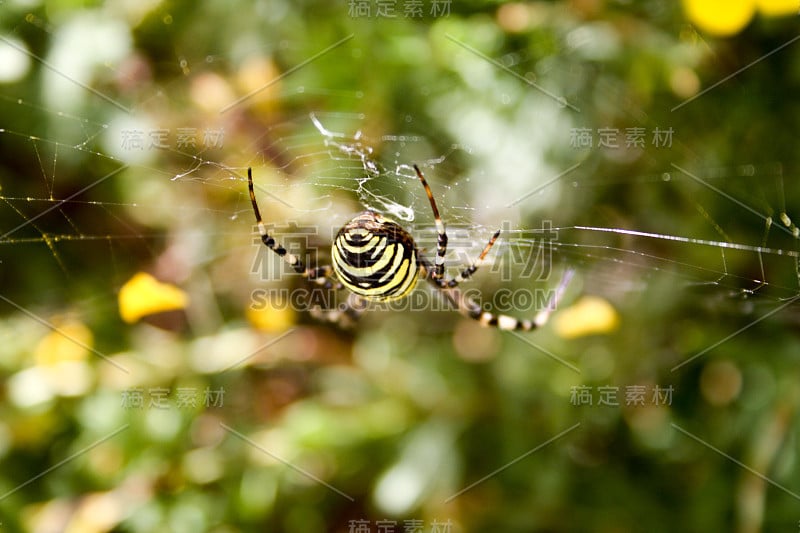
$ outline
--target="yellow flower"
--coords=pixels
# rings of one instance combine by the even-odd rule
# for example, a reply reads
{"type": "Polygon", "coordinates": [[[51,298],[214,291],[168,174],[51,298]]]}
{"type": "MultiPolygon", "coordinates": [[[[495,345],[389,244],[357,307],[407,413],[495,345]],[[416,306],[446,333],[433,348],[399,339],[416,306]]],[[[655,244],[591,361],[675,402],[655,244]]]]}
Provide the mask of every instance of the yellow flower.
{"type": "Polygon", "coordinates": [[[683,0],[683,7],[689,21],[702,31],[717,36],[724,37],[734,35],[743,29],[750,21],[754,15],[756,6],[754,0],[683,0]]]}
{"type": "Polygon", "coordinates": [[[553,321],[556,334],[563,338],[569,339],[587,335],[612,332],[618,326],[619,320],[618,314],[612,305],[603,298],[592,296],[585,296],[568,308],[556,314],[553,321]]]}
{"type": "Polygon", "coordinates": [[[760,14],[769,17],[776,17],[800,14],[800,4],[795,0],[683,0],[683,7],[689,21],[702,31],[716,36],[725,37],[733,35],[741,31],[751,21],[757,9],[760,14]]]}
{"type": "Polygon", "coordinates": [[[72,319],[62,321],[54,321],[57,329],[46,334],[37,345],[34,351],[34,357],[37,365],[48,367],[56,365],[62,362],[78,362],[86,359],[93,344],[93,336],[89,328],[79,321],[72,319]]]}
{"type": "Polygon", "coordinates": [[[132,323],[147,315],[167,311],[183,309],[188,305],[188,297],[185,292],[173,285],[160,282],[148,274],[141,272],[134,275],[120,290],[118,299],[120,315],[125,322],[132,323]]]}
{"type": "Polygon", "coordinates": [[[296,320],[295,312],[289,308],[279,309],[267,306],[261,309],[254,309],[251,307],[246,310],[246,316],[250,323],[258,329],[262,331],[273,332],[281,332],[286,330],[294,324],[296,320]]]}
{"type": "Polygon", "coordinates": [[[781,16],[796,15],[800,14],[800,3],[796,0],[756,0],[756,4],[760,13],[765,16],[771,16],[776,17],[781,16]]]}

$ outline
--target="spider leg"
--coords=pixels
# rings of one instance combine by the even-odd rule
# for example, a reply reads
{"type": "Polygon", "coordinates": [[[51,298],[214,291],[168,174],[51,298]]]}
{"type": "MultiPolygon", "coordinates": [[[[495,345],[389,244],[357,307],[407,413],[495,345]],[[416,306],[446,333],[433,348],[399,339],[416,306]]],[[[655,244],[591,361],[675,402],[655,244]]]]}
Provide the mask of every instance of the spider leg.
{"type": "MultiPolygon", "coordinates": [[[[530,331],[543,326],[557,306],[567,286],[574,274],[574,270],[568,269],[563,276],[555,292],[544,309],[539,310],[533,319],[520,319],[507,315],[494,313],[483,310],[480,305],[455,287],[451,287],[439,280],[428,277],[429,282],[436,288],[452,303],[457,307],[458,312],[467,317],[477,321],[484,327],[495,327],[502,330],[513,330],[530,331]]],[[[432,266],[427,262],[422,264],[422,269],[427,271],[432,266]]]]}
{"type": "Polygon", "coordinates": [[[308,281],[324,289],[329,289],[340,290],[345,287],[337,280],[333,276],[333,268],[329,264],[315,268],[308,268],[304,273],[305,277],[307,277],[308,281]]]}
{"type": "Polygon", "coordinates": [[[298,273],[303,274],[307,273],[306,267],[301,259],[297,256],[288,252],[282,245],[276,243],[273,237],[269,235],[263,221],[256,201],[252,176],[252,169],[248,167],[248,185],[250,197],[261,239],[265,246],[277,254],[298,273]]]}
{"type": "Polygon", "coordinates": [[[348,296],[346,301],[340,304],[336,308],[324,309],[318,306],[311,308],[310,313],[312,317],[318,320],[333,323],[341,326],[345,328],[353,327],[366,309],[368,302],[356,294],[348,292],[348,296]]]}
{"type": "Polygon", "coordinates": [[[486,256],[495,243],[499,236],[501,231],[499,229],[490,239],[479,256],[473,263],[454,278],[446,282],[447,287],[452,288],[457,287],[460,283],[469,279],[483,263],[486,256]]]}
{"type": "Polygon", "coordinates": [[[414,163],[413,167],[423,186],[430,203],[434,216],[437,232],[437,255],[435,259],[434,269],[430,272],[434,279],[442,279],[444,275],[444,263],[448,239],[444,223],[441,219],[438,209],[430,188],[424,176],[418,166],[414,163]]]}
{"type": "MultiPolygon", "coordinates": [[[[273,237],[269,235],[263,221],[256,201],[251,168],[248,168],[248,188],[251,201],[261,239],[265,246],[277,254],[299,274],[303,275],[312,286],[312,291],[321,291],[340,290],[344,288],[341,282],[336,279],[333,267],[329,265],[314,267],[306,267],[303,261],[297,256],[288,252],[284,247],[276,242],[273,237]]],[[[347,300],[336,308],[326,308],[318,304],[311,307],[310,314],[317,319],[340,324],[345,327],[353,326],[366,308],[367,302],[355,294],[349,292],[347,300]]],[[[325,298],[324,293],[318,293],[319,298],[325,298]]],[[[326,299],[325,306],[329,303],[326,299]]]]}

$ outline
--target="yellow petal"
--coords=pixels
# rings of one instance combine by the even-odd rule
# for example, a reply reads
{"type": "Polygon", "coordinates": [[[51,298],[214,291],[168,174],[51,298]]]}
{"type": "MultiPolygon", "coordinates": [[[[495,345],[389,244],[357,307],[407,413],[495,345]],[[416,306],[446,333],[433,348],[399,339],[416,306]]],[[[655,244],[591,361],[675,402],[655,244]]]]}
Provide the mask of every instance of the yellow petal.
{"type": "Polygon", "coordinates": [[[261,111],[269,112],[274,109],[280,101],[279,95],[282,91],[281,83],[275,83],[282,78],[279,68],[270,57],[254,55],[244,61],[236,74],[236,83],[240,92],[251,96],[249,103],[261,111]]]}
{"type": "Polygon", "coordinates": [[[93,342],[93,336],[89,328],[79,321],[72,319],[62,322],[54,321],[57,330],[50,331],[37,345],[34,351],[34,356],[37,366],[53,366],[62,362],[69,362],[82,361],[86,359],[93,342]]]}
{"type": "Polygon", "coordinates": [[[743,29],[752,18],[755,12],[755,0],[683,0],[683,5],[687,18],[702,31],[713,35],[722,37],[734,35],[743,29]]]}
{"type": "Polygon", "coordinates": [[[796,0],[756,0],[756,4],[760,13],[766,16],[771,16],[776,17],[781,16],[796,15],[800,14],[800,3],[796,0]]]}
{"type": "Polygon", "coordinates": [[[570,307],[556,314],[553,319],[555,332],[563,338],[574,338],[587,335],[612,332],[618,326],[619,320],[618,314],[612,305],[604,299],[593,296],[585,296],[570,307]]]}
{"type": "Polygon", "coordinates": [[[173,285],[160,282],[148,274],[140,272],[133,276],[129,281],[124,284],[119,293],[119,308],[122,319],[128,323],[132,323],[147,315],[167,311],[183,309],[188,305],[188,297],[185,292],[173,285]]]}
{"type": "Polygon", "coordinates": [[[246,312],[246,316],[250,323],[258,329],[263,331],[272,332],[281,332],[286,330],[294,324],[296,320],[295,312],[289,307],[280,309],[269,306],[265,306],[264,308],[256,309],[249,307],[246,312]]]}

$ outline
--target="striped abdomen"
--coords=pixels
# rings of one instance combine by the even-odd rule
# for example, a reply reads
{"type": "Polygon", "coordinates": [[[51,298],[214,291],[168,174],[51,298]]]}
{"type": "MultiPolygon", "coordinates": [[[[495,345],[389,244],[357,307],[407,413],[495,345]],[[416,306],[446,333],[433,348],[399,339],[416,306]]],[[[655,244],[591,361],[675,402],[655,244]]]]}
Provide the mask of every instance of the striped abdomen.
{"type": "Polygon", "coordinates": [[[370,300],[389,300],[403,297],[413,288],[419,271],[417,251],[412,238],[402,227],[374,212],[366,211],[351,220],[339,231],[332,245],[332,254],[333,268],[342,284],[353,293],[370,300]]]}

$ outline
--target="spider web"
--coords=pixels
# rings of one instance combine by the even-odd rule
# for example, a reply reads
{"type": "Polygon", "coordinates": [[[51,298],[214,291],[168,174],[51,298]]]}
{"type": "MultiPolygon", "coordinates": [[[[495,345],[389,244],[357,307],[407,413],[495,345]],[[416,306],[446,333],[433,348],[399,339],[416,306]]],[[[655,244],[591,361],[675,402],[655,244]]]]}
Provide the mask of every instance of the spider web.
{"type": "MultiPolygon", "coordinates": [[[[510,116],[496,116],[454,89],[445,107],[432,102],[431,109],[398,118],[387,134],[383,117],[361,111],[363,94],[358,91],[337,92],[335,97],[351,102],[338,109],[317,103],[332,92],[321,84],[287,83],[276,96],[290,105],[266,119],[178,113],[158,120],[156,112],[99,112],[91,104],[62,106],[55,99],[46,104],[0,88],[0,116],[14,118],[0,123],[0,144],[16,157],[4,163],[0,181],[0,256],[6,311],[17,315],[0,329],[7,350],[14,351],[21,326],[32,323],[25,310],[44,315],[71,314],[90,324],[109,353],[129,349],[127,339],[103,338],[103,326],[112,322],[119,331],[117,294],[136,271],[149,271],[191,293],[191,334],[200,338],[240,322],[256,288],[287,283],[288,268],[260,244],[247,191],[247,168],[252,167],[261,214],[277,240],[312,264],[324,262],[333,234],[357,212],[372,208],[406,227],[430,258],[436,249],[436,233],[430,206],[411,164],[417,163],[425,174],[451,237],[446,266],[451,276],[475,259],[498,228],[502,236],[471,283],[490,295],[501,288],[554,287],[566,267],[578,271],[568,291],[573,300],[584,294],[601,295],[624,314],[620,327],[628,353],[613,356],[636,361],[632,375],[647,365],[666,368],[705,353],[708,339],[688,338],[677,355],[643,357],[641,351],[660,344],[640,341],[668,337],[688,323],[721,323],[709,336],[723,341],[737,330],[726,319],[749,325],[770,317],[782,324],[797,322],[797,312],[785,306],[798,296],[798,232],[795,222],[799,184],[779,161],[742,161],[730,166],[702,159],[703,145],[687,147],[678,129],[671,157],[653,156],[653,147],[646,147],[638,165],[624,165],[631,151],[569,148],[571,133],[582,125],[580,116],[543,95],[533,95],[510,116]],[[150,133],[165,130],[170,134],[164,147],[149,146],[150,133]],[[195,144],[178,143],[178,129],[194,131],[195,144]],[[663,323],[675,308],[683,323],[663,323]],[[542,254],[545,234],[550,254],[542,254]],[[428,113],[439,123],[433,132],[428,113]]],[[[657,121],[634,109],[632,124],[654,130],[657,121]]],[[[177,69],[205,63],[206,57],[178,59],[177,69]]],[[[559,380],[560,395],[576,382],[574,374],[559,380]]],[[[579,362],[586,369],[595,353],[590,346],[579,362]]],[[[524,318],[530,311],[524,309],[507,313],[524,318]]],[[[369,318],[380,322],[389,315],[377,313],[369,318]]]]}
{"type": "MultiPolygon", "coordinates": [[[[252,227],[252,211],[246,191],[246,168],[252,167],[266,223],[293,253],[303,253],[303,248],[323,251],[337,230],[359,210],[374,209],[408,227],[427,254],[435,248],[435,231],[428,201],[411,167],[417,162],[426,174],[451,238],[447,264],[451,274],[474,260],[494,232],[501,228],[501,238],[478,276],[481,283],[542,281],[537,274],[551,272],[541,261],[542,232],[553,232],[549,264],[581,270],[581,290],[619,299],[661,283],[677,283],[686,301],[714,302],[735,310],[738,302],[751,299],[772,307],[797,293],[798,231],[787,199],[796,197],[795,183],[784,175],[781,160],[721,166],[700,161],[689,169],[686,161],[697,161],[698,146],[687,148],[677,131],[671,159],[644,156],[635,174],[616,173],[607,161],[628,157],[631,150],[565,150],[581,116],[548,96],[534,93],[510,116],[494,116],[457,90],[447,95],[447,106],[431,104],[440,129],[454,142],[446,147],[427,130],[424,114],[399,116],[400,131],[386,133],[379,118],[359,111],[362,91],[335,91],[320,85],[286,83],[275,96],[290,104],[279,119],[236,125],[224,112],[190,120],[180,113],[159,122],[151,110],[117,112],[110,101],[103,113],[90,109],[97,96],[52,75],[42,104],[9,92],[0,93],[3,116],[15,118],[0,129],[0,139],[16,153],[0,183],[3,229],[0,251],[11,295],[67,305],[84,299],[112,301],[117,289],[134,272],[147,268],[178,284],[204,276],[212,294],[240,293],[234,272],[258,283],[260,249],[252,227]],[[320,96],[349,101],[340,112],[313,105],[320,96]],[[83,96],[67,98],[62,109],[57,96],[69,86],[83,96]],[[193,130],[194,143],[180,143],[181,130],[193,130]],[[36,285],[30,281],[30,262],[37,266],[36,285]],[[312,228],[311,235],[292,233],[299,227],[312,228]],[[626,197],[626,202],[608,201],[615,196],[626,197]],[[152,134],[167,131],[166,141],[152,134]],[[633,201],[630,189],[641,194],[633,201]]],[[[226,60],[221,55],[178,59],[181,70],[226,60]]],[[[634,108],[632,124],[653,130],[656,120],[634,108]]],[[[271,279],[278,280],[282,272],[277,262],[271,265],[271,279]]],[[[510,78],[504,101],[514,97],[510,78]]],[[[618,99],[609,89],[609,102],[618,99]]]]}
{"type": "Polygon", "coordinates": [[[153,268],[170,247],[190,247],[190,257],[172,277],[183,280],[199,269],[213,269],[242,255],[252,258],[252,212],[246,192],[245,169],[252,165],[265,221],[292,245],[292,227],[311,224],[316,232],[312,244],[322,247],[355,212],[372,208],[408,227],[428,253],[435,248],[435,230],[426,198],[411,165],[417,162],[426,174],[452,239],[447,265],[453,270],[475,258],[496,228],[504,231],[484,271],[502,272],[505,280],[525,270],[542,241],[535,234],[542,228],[528,224],[536,217],[549,220],[559,237],[553,242],[554,262],[584,270],[583,282],[589,290],[612,297],[626,291],[636,291],[664,276],[677,277],[688,296],[694,297],[698,287],[728,303],[758,295],[776,303],[797,294],[797,229],[786,209],[786,180],[779,162],[686,170],[682,167],[616,180],[590,177],[579,167],[561,179],[552,165],[526,187],[531,193],[519,200],[472,184],[492,182],[489,170],[474,170],[485,154],[466,137],[438,155],[431,140],[419,132],[369,136],[369,115],[316,111],[297,115],[267,128],[247,146],[191,151],[175,148],[130,150],[121,145],[130,124],[106,123],[33,104],[23,99],[1,95],[9,116],[43,116],[57,134],[54,139],[22,124],[9,124],[0,133],[4,141],[19,148],[15,166],[24,180],[6,176],[0,196],[4,209],[3,262],[8,270],[23,247],[45,264],[52,292],[63,292],[63,281],[79,279],[87,257],[94,269],[101,264],[111,284],[93,289],[96,297],[112,297],[115,289],[135,268],[153,268]],[[595,210],[580,211],[582,196],[632,187],[678,195],[706,225],[704,233],[684,232],[681,223],[656,224],[642,213],[647,205],[634,206],[625,225],[606,224],[595,210]],[[82,163],[109,170],[91,182],[75,170],[82,163]],[[712,209],[725,202],[736,212],[736,219],[718,222],[712,209]],[[128,195],[124,186],[140,178],[147,184],[134,183],[128,195]],[[530,210],[514,208],[528,200],[530,210]],[[554,217],[560,211],[571,216],[554,217]]]}

